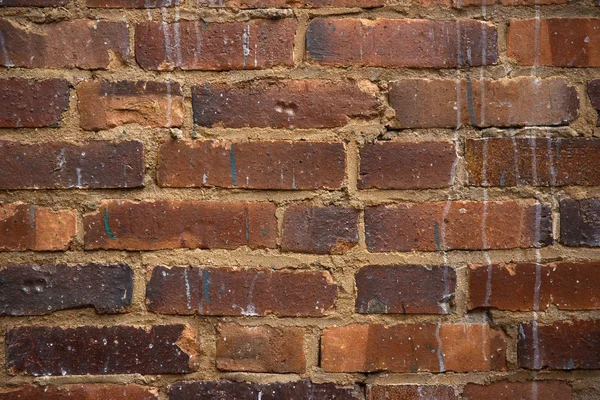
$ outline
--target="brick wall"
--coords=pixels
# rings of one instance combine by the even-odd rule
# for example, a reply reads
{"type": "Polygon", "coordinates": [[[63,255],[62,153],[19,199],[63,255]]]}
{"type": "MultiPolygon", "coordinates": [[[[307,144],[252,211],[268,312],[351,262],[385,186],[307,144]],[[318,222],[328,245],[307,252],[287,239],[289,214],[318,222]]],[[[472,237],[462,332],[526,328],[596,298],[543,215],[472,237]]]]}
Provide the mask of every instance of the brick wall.
{"type": "Polygon", "coordinates": [[[145,399],[373,400],[430,399],[600,399],[600,151],[600,6],[593,0],[396,0],[0,0],[0,360],[0,399],[145,399]]]}

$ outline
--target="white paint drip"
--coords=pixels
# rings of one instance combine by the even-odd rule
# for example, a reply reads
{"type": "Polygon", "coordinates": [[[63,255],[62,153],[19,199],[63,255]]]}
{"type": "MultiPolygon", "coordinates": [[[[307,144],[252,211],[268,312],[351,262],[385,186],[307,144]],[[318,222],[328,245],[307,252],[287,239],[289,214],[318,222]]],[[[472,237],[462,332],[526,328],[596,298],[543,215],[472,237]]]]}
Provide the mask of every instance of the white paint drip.
{"type": "Polygon", "coordinates": [[[194,27],[195,31],[196,46],[193,57],[194,57],[194,67],[197,68],[199,67],[198,62],[198,57],[201,52],[202,48],[202,37],[200,33],[199,25],[200,21],[195,21],[194,27]]]}
{"type": "Polygon", "coordinates": [[[181,68],[183,64],[182,56],[181,35],[181,25],[179,21],[180,17],[179,11],[177,8],[175,11],[175,23],[173,24],[174,30],[175,51],[176,53],[176,66],[181,68]]]}
{"type": "Polygon", "coordinates": [[[248,21],[246,25],[246,27],[243,31],[242,38],[243,62],[243,68],[246,69],[248,56],[250,55],[250,21],[248,21]]]}
{"type": "Polygon", "coordinates": [[[4,33],[4,32],[0,31],[0,47],[2,51],[2,56],[4,60],[3,65],[7,67],[14,67],[14,63],[11,61],[6,44],[4,33]]]}
{"type": "Polygon", "coordinates": [[[168,64],[172,67],[172,58],[173,48],[171,43],[171,39],[170,35],[168,31],[169,29],[169,25],[167,22],[167,11],[165,7],[162,7],[161,10],[162,25],[163,33],[163,37],[165,45],[165,57],[168,64]]]}
{"type": "Polygon", "coordinates": [[[488,187],[487,175],[488,153],[488,138],[484,138],[483,141],[482,167],[483,195],[483,212],[481,226],[482,247],[484,250],[484,255],[487,265],[487,271],[486,294],[484,305],[489,307],[489,303],[492,293],[492,263],[489,251],[489,245],[487,241],[487,234],[486,230],[487,228],[488,206],[488,192],[487,185],[488,187]]]}
{"type": "Polygon", "coordinates": [[[439,321],[436,327],[436,333],[435,333],[438,346],[437,350],[437,354],[438,358],[440,372],[445,372],[445,367],[444,363],[443,354],[442,342],[440,336],[440,334],[441,320],[439,321]]]}
{"type": "MultiPolygon", "coordinates": [[[[486,24],[482,22],[481,27],[481,47],[482,67],[480,73],[480,91],[481,111],[479,127],[485,126],[485,117],[486,103],[485,96],[484,73],[485,68],[487,65],[487,35],[486,24]]],[[[482,5],[481,9],[483,21],[486,21],[487,15],[487,9],[486,0],[482,0],[482,5]]]]}
{"type": "Polygon", "coordinates": [[[245,316],[257,316],[256,310],[255,306],[253,302],[253,294],[256,281],[258,279],[258,275],[262,273],[261,272],[257,272],[252,281],[249,289],[248,298],[248,304],[246,308],[241,311],[241,314],[245,316]]]}
{"type": "Polygon", "coordinates": [[[186,300],[186,305],[188,310],[192,309],[191,308],[191,289],[188,274],[188,269],[186,266],[184,269],[184,280],[185,284],[186,300]]]}
{"type": "Polygon", "coordinates": [[[167,100],[166,121],[166,125],[169,127],[173,126],[172,125],[172,101],[171,88],[170,73],[167,73],[166,81],[167,95],[167,100]]]}
{"type": "Polygon", "coordinates": [[[76,169],[77,181],[77,188],[81,188],[82,186],[82,181],[81,168],[77,167],[76,169]]]}

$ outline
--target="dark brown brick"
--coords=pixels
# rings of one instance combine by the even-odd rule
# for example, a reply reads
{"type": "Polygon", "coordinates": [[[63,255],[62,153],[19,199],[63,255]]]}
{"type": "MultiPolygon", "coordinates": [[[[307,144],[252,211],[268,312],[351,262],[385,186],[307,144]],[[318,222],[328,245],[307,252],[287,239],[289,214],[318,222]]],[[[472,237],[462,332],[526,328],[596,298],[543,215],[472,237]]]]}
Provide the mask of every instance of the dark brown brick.
{"type": "Polygon", "coordinates": [[[116,143],[109,141],[94,141],[79,145],[62,142],[50,142],[35,144],[26,144],[14,141],[0,141],[0,157],[4,162],[0,169],[0,190],[73,188],[88,189],[113,188],[129,188],[140,187],[144,185],[144,157],[143,146],[141,142],[131,141],[116,143]]]}
{"type": "Polygon", "coordinates": [[[144,9],[149,8],[172,7],[180,5],[180,0],[86,0],[87,7],[98,8],[129,8],[144,9]]]}
{"type": "Polygon", "coordinates": [[[57,7],[65,5],[69,3],[69,0],[3,0],[0,7],[57,7]]]}
{"type": "Polygon", "coordinates": [[[156,374],[187,373],[193,371],[197,353],[195,333],[184,325],[158,325],[149,327],[120,326],[102,327],[86,326],[74,328],[67,328],[43,326],[23,326],[9,329],[6,338],[6,353],[7,367],[10,374],[24,373],[35,376],[49,375],[124,374],[156,374]]]}
{"type": "Polygon", "coordinates": [[[358,184],[358,189],[424,189],[448,187],[452,184],[457,158],[454,144],[449,142],[423,142],[415,143],[393,142],[377,142],[364,146],[360,151],[360,174],[358,184]]]}
{"type": "Polygon", "coordinates": [[[162,127],[176,127],[182,125],[184,116],[183,95],[179,83],[168,81],[163,82],[141,81],[129,81],[109,82],[104,80],[83,82],[77,85],[78,105],[80,117],[80,125],[83,129],[96,131],[111,128],[125,124],[136,123],[143,126],[162,127]]]}
{"type": "Polygon", "coordinates": [[[135,36],[136,60],[141,67],[147,70],[173,70],[177,68],[184,70],[225,70],[262,69],[277,66],[294,66],[293,50],[297,21],[291,18],[281,19],[254,19],[247,21],[227,22],[223,23],[194,21],[183,21],[166,24],[159,22],[144,22],[136,25],[135,36]]]}
{"type": "Polygon", "coordinates": [[[338,66],[412,67],[433,68],[451,68],[468,65],[476,66],[496,64],[498,60],[497,41],[497,32],[495,26],[490,23],[472,20],[442,21],[420,19],[392,19],[380,18],[373,20],[350,18],[315,18],[310,22],[306,35],[306,49],[309,60],[323,65],[338,66]]]}
{"type": "Polygon", "coordinates": [[[14,78],[0,81],[0,128],[15,128],[26,127],[33,128],[49,126],[58,126],[61,120],[62,113],[69,107],[69,86],[67,81],[55,79],[49,80],[35,81],[24,79],[14,78]]]}
{"type": "Polygon", "coordinates": [[[321,207],[299,204],[289,206],[285,211],[283,223],[283,231],[281,245],[282,251],[322,254],[343,254],[358,244],[358,224],[359,210],[350,207],[332,206],[321,207]]]}
{"type": "Polygon", "coordinates": [[[569,383],[560,381],[543,381],[538,380],[529,382],[517,382],[501,381],[486,385],[481,385],[470,383],[466,385],[462,395],[465,400],[487,400],[491,399],[498,400],[512,400],[516,399],[529,400],[541,399],[564,400],[571,400],[572,389],[569,383]]]}
{"type": "Polygon", "coordinates": [[[159,160],[157,178],[160,187],[209,187],[213,186],[231,188],[296,190],[313,189],[339,189],[344,181],[345,171],[345,147],[343,143],[271,141],[251,142],[227,142],[190,140],[168,140],[159,147],[159,160]]]}
{"type": "Polygon", "coordinates": [[[263,8],[308,8],[331,7],[350,7],[371,8],[383,6],[384,0],[199,0],[198,4],[210,7],[222,7],[248,9],[263,8]]]}
{"type": "Polygon", "coordinates": [[[454,388],[450,386],[436,385],[367,385],[367,400],[419,400],[423,399],[448,400],[458,400],[458,396],[454,393],[454,388]]]}
{"type": "Polygon", "coordinates": [[[428,251],[458,249],[464,250],[499,249],[542,247],[552,243],[551,207],[532,200],[480,202],[474,201],[458,201],[423,203],[409,203],[368,207],[365,210],[366,243],[369,250],[373,252],[406,251],[418,250],[428,251]]]}
{"type": "Polygon", "coordinates": [[[55,400],[158,400],[157,390],[152,388],[130,384],[123,385],[119,384],[82,384],[76,385],[53,386],[49,385],[43,386],[35,386],[31,385],[4,392],[0,392],[0,400],[25,400],[32,399],[55,400]]]}
{"type": "Polygon", "coordinates": [[[537,370],[544,368],[562,370],[585,369],[600,369],[600,359],[598,355],[600,351],[600,320],[568,320],[545,325],[534,322],[519,325],[518,353],[518,364],[520,368],[537,370]]]}
{"type": "Polygon", "coordinates": [[[349,81],[312,80],[257,80],[239,83],[206,83],[192,88],[192,95],[195,124],[208,127],[219,126],[231,128],[254,127],[289,128],[329,128],[346,125],[352,118],[371,119],[378,115],[379,101],[376,96],[376,87],[367,83],[359,84],[349,81]]]}
{"type": "Polygon", "coordinates": [[[600,247],[600,200],[591,198],[578,200],[574,199],[564,199],[560,201],[560,242],[564,245],[569,246],[596,247],[600,247]]]}
{"type": "Polygon", "coordinates": [[[0,34],[4,39],[3,54],[0,58],[0,65],[7,67],[105,69],[112,68],[126,62],[129,57],[129,41],[127,24],[123,22],[113,22],[90,20],[82,20],[64,21],[35,26],[19,26],[9,20],[3,19],[0,23],[0,34]]]}
{"type": "Polygon", "coordinates": [[[304,373],[306,368],[306,361],[304,353],[304,338],[305,332],[303,328],[293,327],[285,327],[277,328],[266,326],[245,327],[234,324],[221,324],[219,326],[216,349],[216,368],[223,371],[235,371],[281,373],[304,373]]]}
{"type": "Polygon", "coordinates": [[[49,314],[58,310],[91,306],[99,313],[116,313],[122,311],[124,307],[131,304],[133,288],[133,272],[127,264],[93,264],[70,266],[63,264],[47,265],[11,265],[0,267],[0,315],[40,315],[49,314]]]}
{"type": "Polygon", "coordinates": [[[578,115],[579,101],[575,87],[569,86],[563,78],[538,79],[530,77],[519,77],[510,79],[486,80],[481,81],[477,79],[462,80],[457,84],[456,79],[408,79],[390,83],[389,102],[397,114],[391,125],[396,128],[420,128],[439,127],[454,128],[458,126],[493,127],[531,126],[540,125],[564,125],[576,119],[578,115]]]}
{"type": "Polygon", "coordinates": [[[217,268],[165,267],[154,267],[146,289],[147,306],[150,311],[165,314],[179,314],[188,315],[198,313],[202,315],[231,316],[250,315],[257,316],[274,315],[282,317],[305,316],[318,317],[329,313],[333,310],[337,289],[329,273],[317,271],[274,271],[270,269],[256,269],[238,270],[222,267],[217,268]]]}
{"type": "Polygon", "coordinates": [[[597,121],[597,126],[600,126],[600,79],[589,81],[587,87],[587,92],[592,105],[597,111],[599,117],[597,121]]]}
{"type": "Polygon", "coordinates": [[[276,247],[277,225],[275,214],[276,207],[273,203],[211,202],[165,200],[135,202],[127,200],[109,200],[101,203],[98,211],[84,215],[85,243],[86,249],[154,250],[174,248],[207,249],[215,248],[234,249],[243,246],[254,248],[272,248],[276,247]]]}

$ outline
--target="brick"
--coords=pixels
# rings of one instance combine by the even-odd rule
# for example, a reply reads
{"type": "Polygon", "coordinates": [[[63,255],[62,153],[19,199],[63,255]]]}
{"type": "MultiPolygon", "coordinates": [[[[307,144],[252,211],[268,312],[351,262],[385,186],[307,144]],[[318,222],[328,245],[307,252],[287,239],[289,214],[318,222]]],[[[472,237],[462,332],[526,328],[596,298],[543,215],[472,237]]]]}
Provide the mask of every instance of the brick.
{"type": "Polygon", "coordinates": [[[367,400],[419,400],[424,399],[447,400],[459,400],[458,396],[454,393],[454,388],[450,386],[440,385],[367,385],[367,400]]]}
{"type": "Polygon", "coordinates": [[[569,185],[584,186],[595,186],[600,185],[600,140],[585,138],[484,138],[486,139],[467,140],[465,146],[465,158],[468,175],[468,184],[476,186],[497,186],[504,187],[529,185],[534,186],[565,186],[569,185]]]}
{"type": "Polygon", "coordinates": [[[600,200],[591,198],[577,200],[575,199],[564,199],[560,201],[560,241],[564,246],[596,247],[600,247],[600,200]]]}
{"type": "Polygon", "coordinates": [[[367,207],[365,213],[366,245],[371,252],[410,251],[510,249],[515,248],[543,247],[552,243],[551,209],[549,205],[544,205],[531,200],[481,202],[475,201],[459,201],[420,203],[405,203],[367,207]]]}
{"type": "Polygon", "coordinates": [[[516,60],[518,64],[529,66],[588,67],[600,67],[600,18],[551,18],[538,20],[534,19],[527,19],[517,20],[511,18],[507,36],[507,55],[516,60]]]}
{"type": "Polygon", "coordinates": [[[232,324],[221,324],[219,326],[216,349],[216,365],[219,370],[226,371],[264,372],[275,373],[304,373],[306,368],[306,361],[304,353],[304,329],[296,327],[285,327],[277,328],[266,326],[245,327],[232,324]]]}
{"type": "Polygon", "coordinates": [[[173,384],[169,387],[169,400],[188,400],[213,399],[255,400],[259,398],[263,400],[278,400],[282,399],[291,400],[321,399],[350,400],[361,400],[362,396],[357,388],[350,386],[340,386],[330,383],[315,384],[306,380],[265,384],[225,381],[196,381],[180,382],[173,384]]]}
{"type": "Polygon", "coordinates": [[[83,82],[77,85],[78,104],[81,128],[95,131],[113,128],[120,125],[135,123],[143,126],[160,127],[178,127],[182,125],[184,116],[183,95],[179,83],[168,81],[163,82],[141,81],[127,81],[109,82],[104,80],[83,82]]]}
{"type": "Polygon", "coordinates": [[[3,18],[0,22],[0,33],[4,39],[4,49],[0,65],[7,67],[42,68],[52,68],[107,69],[115,67],[127,62],[129,55],[129,47],[128,28],[126,23],[89,20],[64,21],[53,23],[27,27],[21,27],[3,18]]]}
{"type": "Polygon", "coordinates": [[[29,189],[65,189],[70,188],[91,189],[114,188],[132,188],[144,186],[144,156],[142,142],[132,141],[117,143],[110,141],[94,141],[81,144],[74,144],[62,142],[49,142],[33,144],[27,144],[14,141],[0,141],[0,158],[5,161],[0,170],[0,190],[29,189]]]}
{"type": "Polygon", "coordinates": [[[329,273],[318,271],[298,271],[262,269],[251,269],[239,270],[223,267],[214,268],[168,267],[158,266],[154,268],[146,289],[147,306],[150,311],[165,314],[177,314],[186,315],[195,314],[217,316],[234,316],[247,315],[258,316],[275,315],[281,317],[318,317],[328,314],[333,310],[337,289],[329,273]]]}
{"type": "Polygon", "coordinates": [[[50,208],[38,207],[31,204],[13,203],[0,204],[0,251],[24,251],[28,250],[41,251],[52,251],[65,250],[69,247],[77,232],[77,214],[75,210],[64,210],[54,211],[50,208]]]}
{"type": "Polygon", "coordinates": [[[36,81],[25,79],[14,78],[12,79],[0,80],[0,128],[33,128],[50,126],[59,127],[63,112],[69,107],[69,86],[67,81],[55,79],[36,81]]]}
{"type": "Polygon", "coordinates": [[[509,79],[489,80],[471,79],[458,81],[454,79],[408,79],[390,83],[389,101],[396,114],[391,126],[397,128],[431,128],[435,127],[454,128],[458,126],[491,127],[503,127],[549,125],[563,125],[577,119],[579,102],[575,87],[569,86],[563,78],[534,79],[529,76],[509,79]]]}
{"type": "Polygon", "coordinates": [[[314,18],[309,24],[306,35],[306,52],[309,60],[322,65],[343,67],[349,66],[398,67],[421,68],[451,68],[468,65],[476,66],[496,64],[498,62],[497,33],[495,26],[489,23],[472,20],[444,21],[437,21],[421,19],[392,19],[380,18],[373,20],[350,18],[314,18]]]}
{"type": "Polygon", "coordinates": [[[539,5],[562,4],[568,3],[573,0],[412,0],[410,4],[417,4],[431,8],[436,6],[460,9],[468,7],[473,7],[492,6],[496,4],[507,6],[532,6],[539,5]]]}
{"type": "Polygon", "coordinates": [[[23,326],[9,329],[6,338],[6,353],[7,367],[10,374],[23,373],[36,376],[45,375],[128,374],[154,374],[187,373],[195,369],[194,365],[197,354],[194,332],[183,325],[159,325],[148,327],[119,326],[101,327],[87,326],[72,328],[41,326],[23,326]]]}
{"type": "Polygon", "coordinates": [[[226,249],[234,249],[246,245],[252,249],[276,247],[277,223],[275,216],[276,207],[273,203],[215,202],[162,200],[135,202],[127,200],[108,200],[101,203],[97,211],[84,215],[85,249],[153,250],[174,248],[205,249],[219,248],[226,249]]]}
{"type": "Polygon", "coordinates": [[[144,9],[151,8],[172,7],[181,5],[179,0],[86,0],[86,6],[93,8],[127,8],[144,9]]]}
{"type": "Polygon", "coordinates": [[[44,315],[60,310],[91,306],[99,313],[118,313],[131,304],[133,288],[133,272],[127,264],[91,264],[72,266],[64,264],[54,264],[36,265],[24,264],[22,265],[11,265],[0,267],[0,279],[2,290],[0,294],[0,316],[7,315],[15,316],[26,315],[44,315]]]}
{"type": "Polygon", "coordinates": [[[135,38],[136,60],[143,69],[167,71],[176,69],[189,70],[226,70],[263,69],[278,66],[294,66],[293,51],[297,20],[290,18],[281,19],[254,19],[247,21],[227,22],[223,23],[194,21],[183,21],[166,24],[159,22],[144,22],[136,25],[135,38]]]}
{"type": "Polygon", "coordinates": [[[587,263],[571,263],[562,262],[540,265],[538,269],[535,263],[526,263],[473,266],[469,269],[469,309],[487,307],[514,311],[547,310],[551,304],[562,310],[585,310],[600,309],[600,263],[591,262],[587,263]]]}
{"type": "Polygon", "coordinates": [[[271,141],[250,142],[244,141],[228,142],[191,140],[169,140],[160,145],[157,177],[158,185],[164,187],[213,187],[259,189],[297,190],[318,189],[339,189],[343,185],[345,174],[345,147],[343,143],[271,141]]]}
{"type": "Polygon", "coordinates": [[[600,351],[600,321],[596,320],[583,321],[579,320],[569,320],[546,325],[538,324],[534,322],[519,325],[519,334],[517,351],[519,368],[536,370],[544,368],[559,370],[588,369],[600,369],[600,359],[598,355],[600,351]]]}
{"type": "Polygon", "coordinates": [[[360,173],[358,183],[358,189],[428,189],[449,187],[452,183],[457,159],[454,143],[446,142],[423,142],[415,143],[393,142],[377,142],[364,146],[360,151],[360,173]]]}
{"type": "Polygon", "coordinates": [[[546,380],[548,381],[517,382],[501,381],[486,385],[482,385],[470,383],[466,385],[462,395],[465,400],[487,400],[491,399],[498,400],[511,400],[515,399],[530,400],[536,399],[571,400],[572,391],[571,387],[567,382],[546,380]]]}
{"type": "Polygon", "coordinates": [[[133,384],[79,384],[81,385],[48,386],[36,386],[32,385],[26,386],[5,392],[0,392],[0,400],[22,400],[33,399],[56,400],[103,400],[107,399],[116,400],[159,400],[156,389],[146,387],[133,384]]]}
{"type": "Polygon", "coordinates": [[[3,0],[0,7],[57,7],[65,5],[69,3],[69,0],[3,0]]]}
{"type": "Polygon", "coordinates": [[[506,342],[504,334],[500,331],[491,329],[487,324],[407,324],[386,326],[378,324],[370,325],[355,325],[326,328],[321,338],[321,366],[325,372],[443,372],[447,371],[462,372],[501,370],[505,369],[505,358],[506,342]]]}
{"type": "Polygon", "coordinates": [[[599,117],[596,125],[600,127],[600,79],[589,81],[587,87],[587,92],[592,105],[597,111],[599,117]]]}
{"type": "Polygon", "coordinates": [[[447,314],[452,312],[452,304],[456,283],[456,273],[454,268],[446,266],[395,265],[389,266],[376,265],[363,267],[356,273],[357,298],[355,304],[356,312],[363,313],[398,314],[447,314]]]}
{"type": "Polygon", "coordinates": [[[374,86],[364,82],[360,84],[349,81],[341,81],[335,82],[323,80],[307,79],[309,80],[259,80],[237,83],[206,83],[202,86],[192,87],[192,96],[194,115],[194,123],[206,127],[220,126],[228,128],[259,127],[284,128],[331,128],[345,125],[353,118],[368,120],[377,117],[379,104],[374,86]]]}
{"type": "Polygon", "coordinates": [[[359,210],[350,207],[334,206],[328,206],[322,207],[299,204],[290,206],[285,210],[283,222],[283,231],[281,245],[283,251],[320,254],[343,254],[358,244],[358,226],[359,210]]]}
{"type": "Polygon", "coordinates": [[[243,9],[268,8],[308,8],[331,7],[349,7],[372,8],[383,6],[384,0],[199,0],[198,4],[203,6],[214,7],[223,7],[243,9]]]}

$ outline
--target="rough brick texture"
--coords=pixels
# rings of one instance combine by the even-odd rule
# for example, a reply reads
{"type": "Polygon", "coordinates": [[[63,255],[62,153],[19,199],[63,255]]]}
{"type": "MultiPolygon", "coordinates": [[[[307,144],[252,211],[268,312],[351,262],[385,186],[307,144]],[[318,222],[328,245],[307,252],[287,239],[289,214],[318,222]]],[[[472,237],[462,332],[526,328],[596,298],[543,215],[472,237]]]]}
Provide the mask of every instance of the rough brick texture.
{"type": "Polygon", "coordinates": [[[42,398],[48,400],[103,400],[107,399],[122,400],[158,400],[158,395],[155,389],[133,384],[110,384],[106,385],[102,384],[82,384],[80,385],[50,386],[34,386],[32,385],[2,393],[0,391],[0,399],[5,400],[22,400],[38,398],[42,398]]]}
{"type": "Polygon", "coordinates": [[[560,226],[560,239],[561,243],[567,246],[575,246],[596,247],[600,246],[600,200],[591,198],[578,200],[572,199],[565,199],[560,202],[560,211],[561,215],[560,226]]]}
{"type": "Polygon", "coordinates": [[[425,398],[440,400],[457,400],[459,399],[454,390],[451,386],[435,385],[369,385],[367,391],[367,400],[388,400],[392,399],[405,400],[417,400],[425,398]]]}
{"type": "Polygon", "coordinates": [[[522,382],[516,382],[500,381],[487,385],[471,384],[467,384],[462,394],[464,400],[484,400],[493,399],[502,400],[523,399],[544,398],[560,400],[571,400],[572,396],[572,390],[570,385],[564,382],[543,380],[544,381],[522,382]]]}
{"type": "Polygon", "coordinates": [[[0,7],[30,7],[28,6],[37,7],[55,7],[62,6],[68,4],[69,0],[3,0],[2,4],[0,4],[0,7]]]}
{"type": "Polygon", "coordinates": [[[247,9],[262,8],[276,8],[299,7],[308,8],[331,7],[354,7],[369,8],[383,6],[384,0],[199,0],[199,4],[210,7],[222,7],[247,9]]]}
{"type": "Polygon", "coordinates": [[[600,79],[596,79],[589,82],[587,88],[587,92],[592,105],[596,110],[599,116],[599,118],[597,122],[597,126],[600,126],[600,79]]]}
{"type": "Polygon", "coordinates": [[[178,6],[181,2],[178,0],[86,0],[86,4],[88,7],[101,8],[152,8],[167,7],[178,6]]]}

